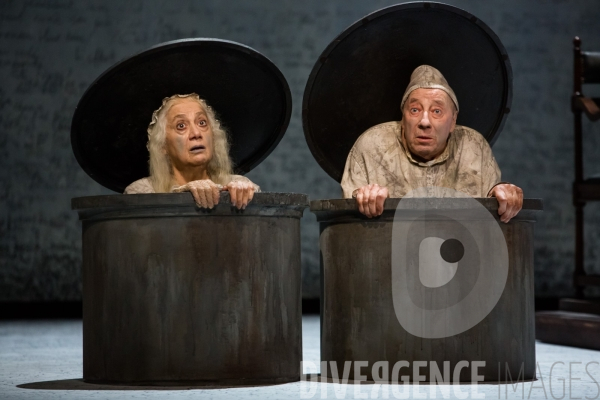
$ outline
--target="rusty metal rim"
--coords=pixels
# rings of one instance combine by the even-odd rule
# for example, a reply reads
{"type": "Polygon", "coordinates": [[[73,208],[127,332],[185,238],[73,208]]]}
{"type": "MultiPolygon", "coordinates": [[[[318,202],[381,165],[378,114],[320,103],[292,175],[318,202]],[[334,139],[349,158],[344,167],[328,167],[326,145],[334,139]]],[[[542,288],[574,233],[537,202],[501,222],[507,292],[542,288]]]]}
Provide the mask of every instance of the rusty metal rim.
{"type": "MultiPolygon", "coordinates": [[[[409,199],[392,198],[385,200],[384,211],[395,211],[400,201],[414,203],[414,210],[432,210],[436,208],[445,209],[450,199],[440,198],[413,198],[409,199]]],[[[314,212],[327,211],[357,211],[356,199],[324,199],[322,200],[314,200],[310,202],[310,210],[314,212]]],[[[528,210],[539,211],[543,210],[543,200],[538,198],[523,199],[523,210],[528,210]]],[[[494,198],[473,198],[490,211],[496,211],[498,208],[498,201],[494,198]]],[[[461,209],[469,210],[468,202],[465,202],[465,207],[451,207],[458,210],[461,209]]],[[[451,199],[454,204],[461,203],[460,199],[451,199]]]]}
{"type": "MultiPolygon", "coordinates": [[[[71,204],[73,210],[79,210],[103,208],[129,208],[152,207],[185,207],[196,206],[191,193],[158,193],[154,194],[118,195],[112,195],[92,196],[73,198],[71,204]]],[[[309,203],[309,199],[308,195],[300,193],[261,192],[255,194],[253,199],[248,205],[248,207],[270,207],[289,206],[308,207],[309,203]]],[[[221,192],[220,204],[231,206],[230,198],[228,192],[221,192]]]]}

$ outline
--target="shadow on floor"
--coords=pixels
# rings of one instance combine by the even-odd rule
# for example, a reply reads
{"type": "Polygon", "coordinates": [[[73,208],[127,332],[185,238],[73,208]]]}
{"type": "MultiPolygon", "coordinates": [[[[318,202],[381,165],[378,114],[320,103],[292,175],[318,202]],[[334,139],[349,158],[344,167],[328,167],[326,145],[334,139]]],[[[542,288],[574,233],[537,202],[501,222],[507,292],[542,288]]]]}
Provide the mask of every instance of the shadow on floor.
{"type": "Polygon", "coordinates": [[[258,387],[273,386],[278,384],[255,384],[233,385],[196,384],[196,385],[189,384],[173,385],[172,383],[164,385],[157,384],[151,385],[134,385],[108,384],[88,383],[80,379],[64,379],[66,380],[45,381],[20,384],[16,387],[23,389],[48,390],[77,390],[100,391],[121,391],[126,390],[149,391],[160,391],[167,390],[174,391],[198,389],[206,390],[209,389],[227,389],[251,387],[258,387]]]}
{"type": "MultiPolygon", "coordinates": [[[[149,391],[160,391],[168,390],[172,391],[191,390],[225,389],[274,386],[279,384],[253,384],[221,386],[208,384],[188,385],[173,385],[172,383],[168,385],[160,385],[159,383],[152,385],[129,385],[88,383],[83,381],[83,379],[67,379],[65,380],[48,381],[28,383],[17,385],[18,388],[26,389],[49,390],[78,390],[101,391],[121,391],[126,390],[149,391]]],[[[341,383],[337,380],[329,378],[323,378],[318,374],[306,374],[302,376],[302,380],[325,383],[341,383]]],[[[507,384],[507,382],[481,382],[478,384],[496,385],[507,384]]],[[[371,381],[359,381],[363,385],[376,383],[371,381]]],[[[470,385],[472,382],[460,382],[459,385],[470,385]]],[[[518,382],[532,382],[538,379],[524,380],[518,382]]],[[[348,380],[345,384],[354,384],[354,380],[348,380]]],[[[421,385],[432,384],[427,382],[422,382],[421,385]]]]}

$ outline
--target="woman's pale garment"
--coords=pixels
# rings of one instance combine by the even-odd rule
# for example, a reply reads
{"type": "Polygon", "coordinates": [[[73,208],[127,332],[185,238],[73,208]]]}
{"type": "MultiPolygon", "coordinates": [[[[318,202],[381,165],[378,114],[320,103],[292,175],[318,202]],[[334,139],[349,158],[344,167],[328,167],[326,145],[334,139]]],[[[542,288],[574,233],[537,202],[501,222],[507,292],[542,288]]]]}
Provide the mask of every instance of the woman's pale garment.
{"type": "Polygon", "coordinates": [[[419,162],[414,159],[404,143],[401,121],[393,121],[373,126],[359,137],[348,155],[341,184],[344,198],[351,198],[355,190],[369,184],[377,184],[388,188],[389,196],[393,198],[400,198],[415,189],[430,187],[443,187],[453,189],[475,197],[486,197],[491,189],[500,182],[501,174],[488,143],[484,137],[474,129],[457,125],[449,137],[445,150],[436,158],[427,162],[419,162]]]}
{"type": "MultiPolygon", "coordinates": [[[[137,180],[125,188],[124,194],[145,194],[156,193],[148,177],[137,180]]],[[[252,183],[255,189],[255,192],[260,192],[260,187],[252,182],[247,178],[243,176],[239,175],[231,175],[231,182],[239,181],[252,183]]]]}

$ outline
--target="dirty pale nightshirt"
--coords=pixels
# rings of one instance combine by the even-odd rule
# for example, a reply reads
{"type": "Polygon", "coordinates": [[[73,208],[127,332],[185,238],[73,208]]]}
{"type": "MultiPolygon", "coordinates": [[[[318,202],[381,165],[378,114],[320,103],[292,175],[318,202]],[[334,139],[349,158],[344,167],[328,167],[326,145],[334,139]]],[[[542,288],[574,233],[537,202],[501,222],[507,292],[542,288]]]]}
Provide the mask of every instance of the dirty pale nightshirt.
{"type": "Polygon", "coordinates": [[[439,186],[454,189],[475,197],[486,197],[491,189],[500,182],[501,174],[488,143],[482,135],[473,129],[457,125],[449,137],[445,150],[436,158],[428,162],[417,162],[406,147],[402,138],[402,129],[400,120],[375,125],[359,137],[348,155],[341,184],[344,198],[351,198],[353,191],[363,186],[374,183],[388,188],[389,196],[393,198],[400,198],[410,191],[420,187],[439,186]]]}

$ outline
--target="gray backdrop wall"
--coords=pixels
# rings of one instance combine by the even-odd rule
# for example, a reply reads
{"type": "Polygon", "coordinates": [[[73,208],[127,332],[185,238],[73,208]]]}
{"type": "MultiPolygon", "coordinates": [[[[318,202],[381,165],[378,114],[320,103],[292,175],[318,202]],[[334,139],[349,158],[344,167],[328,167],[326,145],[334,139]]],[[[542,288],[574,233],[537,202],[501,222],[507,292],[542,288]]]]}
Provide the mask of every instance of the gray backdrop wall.
{"type": "MultiPolygon", "coordinates": [[[[301,104],[304,87],[315,60],[337,34],[364,15],[395,2],[391,1],[331,0],[288,1],[284,0],[223,1],[219,0],[114,0],[80,1],[58,0],[6,1],[0,2],[0,301],[78,300],[81,296],[80,222],[70,207],[70,199],[78,196],[111,194],[81,171],[70,149],[70,119],[81,95],[92,81],[115,62],[163,41],[189,37],[216,37],[240,42],[255,48],[275,62],[286,76],[292,90],[294,105],[290,126],[278,148],[248,176],[266,190],[308,193],[312,199],[340,197],[339,185],[321,170],[312,157],[305,142],[301,124],[301,104]]],[[[543,197],[546,207],[536,228],[535,276],[536,296],[559,296],[571,294],[570,277],[573,268],[574,218],[570,189],[574,173],[573,162],[572,118],[568,104],[572,83],[572,37],[580,34],[586,49],[600,50],[600,6],[597,0],[561,1],[507,1],[447,0],[484,20],[498,35],[510,54],[514,76],[514,99],[508,122],[493,149],[505,179],[523,187],[527,197],[543,197]]],[[[318,228],[314,216],[307,211],[302,221],[304,297],[318,297],[318,228]]],[[[586,208],[586,267],[600,273],[600,205],[592,204],[586,208]]],[[[585,171],[600,173],[600,124],[584,123],[585,171]]]]}

